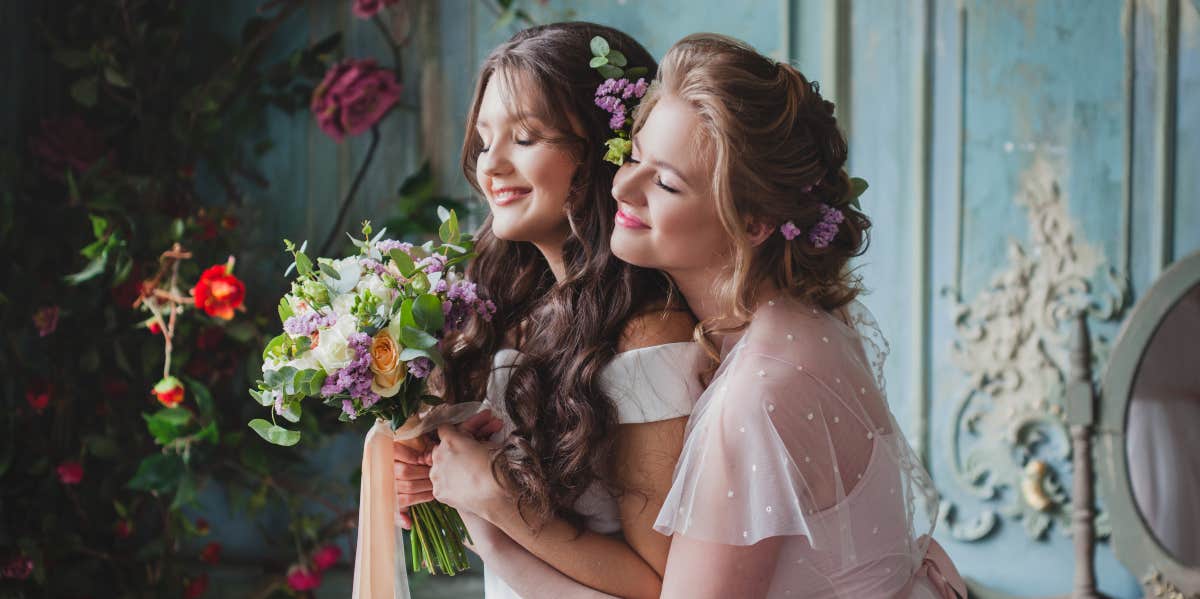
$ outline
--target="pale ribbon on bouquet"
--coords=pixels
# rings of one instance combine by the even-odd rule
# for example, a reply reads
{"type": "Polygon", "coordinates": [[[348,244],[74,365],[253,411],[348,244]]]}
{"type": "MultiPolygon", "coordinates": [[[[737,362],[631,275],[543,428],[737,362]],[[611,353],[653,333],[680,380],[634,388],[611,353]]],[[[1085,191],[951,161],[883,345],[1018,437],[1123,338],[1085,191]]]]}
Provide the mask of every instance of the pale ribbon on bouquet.
{"type": "Polygon", "coordinates": [[[393,442],[411,439],[435,430],[439,425],[461,423],[480,411],[482,402],[467,402],[459,404],[436,406],[422,415],[420,421],[412,421],[393,432],[387,422],[377,421],[367,434],[364,444],[361,479],[357,545],[354,570],[353,599],[409,599],[406,562],[401,528],[398,522],[393,462],[393,442]]]}

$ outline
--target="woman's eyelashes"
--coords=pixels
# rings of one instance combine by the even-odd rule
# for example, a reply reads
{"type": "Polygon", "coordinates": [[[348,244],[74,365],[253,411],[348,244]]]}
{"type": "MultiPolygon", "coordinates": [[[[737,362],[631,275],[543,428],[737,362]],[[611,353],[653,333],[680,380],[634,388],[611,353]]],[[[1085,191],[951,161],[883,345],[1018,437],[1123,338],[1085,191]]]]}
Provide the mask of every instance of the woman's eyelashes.
{"type": "MultiPolygon", "coordinates": [[[[654,184],[665,191],[673,194],[678,193],[678,189],[671,187],[665,183],[660,175],[655,175],[654,184]]],[[[635,165],[640,165],[641,161],[638,156],[635,145],[635,148],[626,159],[626,162],[635,165]]]]}
{"type": "MultiPolygon", "coordinates": [[[[516,145],[528,147],[534,145],[535,140],[531,138],[523,138],[519,137],[513,139],[516,145]]],[[[490,150],[490,146],[487,145],[485,139],[484,141],[481,136],[481,142],[482,144],[479,150],[480,153],[484,153],[490,150]]]]}

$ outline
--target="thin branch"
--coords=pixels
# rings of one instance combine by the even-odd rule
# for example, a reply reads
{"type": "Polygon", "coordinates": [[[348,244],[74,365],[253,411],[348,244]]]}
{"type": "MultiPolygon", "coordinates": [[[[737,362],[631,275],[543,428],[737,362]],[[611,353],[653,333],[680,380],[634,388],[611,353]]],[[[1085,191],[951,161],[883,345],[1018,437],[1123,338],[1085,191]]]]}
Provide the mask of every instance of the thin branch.
{"type": "Polygon", "coordinates": [[[327,256],[334,243],[340,236],[348,210],[360,186],[368,167],[371,163],[380,139],[379,127],[378,123],[371,128],[371,141],[366,155],[357,173],[347,194],[343,199],[335,222],[320,249],[319,256],[327,256]]]}

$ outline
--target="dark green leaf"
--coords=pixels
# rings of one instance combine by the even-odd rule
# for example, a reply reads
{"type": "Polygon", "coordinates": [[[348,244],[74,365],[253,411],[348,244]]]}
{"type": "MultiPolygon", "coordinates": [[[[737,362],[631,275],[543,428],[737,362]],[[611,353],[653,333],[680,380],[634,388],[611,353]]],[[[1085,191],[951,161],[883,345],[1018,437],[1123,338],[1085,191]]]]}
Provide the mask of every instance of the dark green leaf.
{"type": "Polygon", "coordinates": [[[400,338],[401,344],[410,347],[414,347],[420,349],[429,349],[433,347],[437,344],[437,339],[428,333],[420,329],[409,326],[402,326],[400,333],[400,338]]]}
{"type": "Polygon", "coordinates": [[[107,81],[114,86],[124,88],[128,88],[130,85],[127,79],[120,73],[111,67],[106,67],[104,73],[107,81]]]}
{"type": "Polygon", "coordinates": [[[625,70],[626,76],[630,78],[642,77],[648,74],[649,71],[647,67],[641,66],[636,67],[632,67],[625,70]]]}
{"type": "Polygon", "coordinates": [[[435,332],[441,329],[444,325],[444,315],[442,309],[442,302],[437,296],[430,294],[424,294],[417,297],[413,305],[413,316],[415,323],[419,328],[429,332],[435,332]]]}
{"type": "Polygon", "coordinates": [[[97,96],[98,78],[95,76],[89,76],[75,82],[70,89],[70,94],[73,99],[81,105],[88,108],[93,107],[97,101],[97,96]]]}
{"type": "Polygon", "coordinates": [[[625,67],[627,64],[627,58],[619,51],[615,50],[611,50],[607,56],[607,62],[617,67],[625,67]]]}
{"type": "Polygon", "coordinates": [[[154,454],[142,460],[134,477],[125,485],[129,488],[144,491],[163,492],[171,490],[178,484],[185,471],[181,457],[176,454],[154,454]]]}
{"type": "Polygon", "coordinates": [[[401,305],[400,314],[400,321],[401,325],[415,327],[417,324],[414,315],[414,300],[410,298],[406,298],[401,305]]]}
{"type": "Polygon", "coordinates": [[[79,69],[91,63],[90,54],[87,52],[75,50],[61,49],[53,53],[53,59],[60,64],[69,69],[79,69]]]}
{"type": "Polygon", "coordinates": [[[397,248],[390,251],[389,255],[396,265],[400,273],[405,277],[409,277],[417,270],[414,262],[408,254],[397,248]]]}
{"type": "Polygon", "coordinates": [[[614,79],[621,79],[624,75],[624,71],[620,68],[610,65],[600,66],[598,70],[603,77],[614,79]]]}

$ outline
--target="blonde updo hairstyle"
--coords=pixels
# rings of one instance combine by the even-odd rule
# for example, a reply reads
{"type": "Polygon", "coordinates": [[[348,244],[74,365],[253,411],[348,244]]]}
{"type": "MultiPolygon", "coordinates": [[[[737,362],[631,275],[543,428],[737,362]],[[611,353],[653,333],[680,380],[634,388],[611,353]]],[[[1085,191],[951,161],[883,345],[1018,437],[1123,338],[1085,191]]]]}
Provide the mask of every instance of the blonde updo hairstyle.
{"type": "MultiPolygon", "coordinates": [[[[671,96],[689,104],[700,115],[699,143],[714,159],[711,191],[716,200],[720,222],[734,243],[731,275],[717,283],[725,318],[739,324],[732,331],[745,327],[759,299],[754,296],[764,281],[771,281],[780,291],[806,303],[834,312],[852,301],[862,291],[860,280],[849,267],[850,259],[865,252],[870,220],[851,203],[850,181],[844,168],[847,157],[847,141],[837,126],[833,104],[821,97],[818,86],[790,65],[771,60],[739,40],[716,34],[693,34],[676,43],[661,61],[656,82],[638,109],[633,130],[638,131],[660,97],[671,96]],[[810,241],[808,232],[822,220],[822,204],[843,212],[844,218],[829,245],[819,248],[810,241]],[[747,226],[768,226],[772,232],[761,244],[752,245],[747,226]],[[785,239],[778,228],[790,220],[803,232],[792,240],[785,239]]],[[[697,327],[697,340],[704,342],[706,323],[697,327]]]]}

